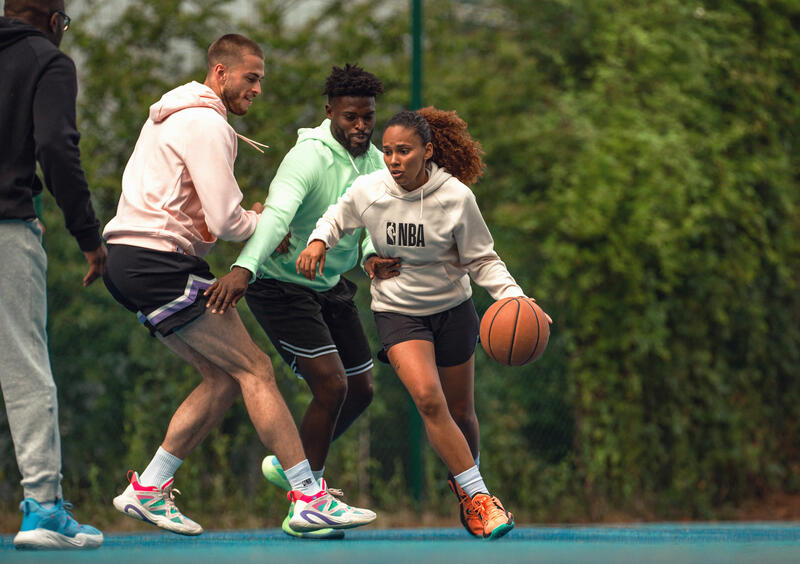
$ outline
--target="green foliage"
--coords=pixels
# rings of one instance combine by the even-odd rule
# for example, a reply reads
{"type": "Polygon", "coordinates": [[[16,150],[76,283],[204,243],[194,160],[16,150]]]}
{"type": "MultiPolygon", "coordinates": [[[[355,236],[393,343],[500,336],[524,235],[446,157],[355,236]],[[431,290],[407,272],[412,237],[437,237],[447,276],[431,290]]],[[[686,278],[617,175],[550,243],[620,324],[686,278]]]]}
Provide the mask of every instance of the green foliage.
{"type": "MultiPolygon", "coordinates": [[[[800,8],[788,1],[720,0],[700,6],[677,1],[545,0],[450,1],[426,4],[424,103],[458,111],[485,149],[486,175],[474,188],[501,255],[520,283],[555,319],[549,350],[533,366],[502,368],[477,351],[476,400],[482,435],[481,469],[488,484],[523,521],[604,519],[622,514],[642,518],[727,518],[738,504],[775,491],[800,491],[800,294],[799,131],[800,103],[800,8]]],[[[378,105],[379,125],[408,102],[410,43],[406,3],[253,1],[246,19],[233,26],[229,2],[143,0],[109,20],[100,16],[101,3],[92,2],[63,45],[79,62],[81,97],[78,112],[85,166],[103,222],[114,216],[121,174],[150,105],[172,86],[204,77],[204,51],[214,37],[235,29],[260,42],[267,56],[263,96],[244,118],[231,118],[235,129],[272,147],[264,156],[242,145],[236,169],[247,203],[263,199],[276,165],[296,140],[296,128],[317,125],[323,118],[322,84],[333,63],[358,62],[380,76],[387,88],[378,105]]],[[[171,414],[199,377],[152,338],[100,285],[81,289],[82,259],[49,195],[44,204],[48,235],[51,354],[60,395],[66,495],[79,502],[108,506],[129,467],[141,469],[159,444],[171,414]]],[[[368,413],[332,447],[326,474],[354,500],[363,495],[380,509],[414,504],[409,493],[408,395],[387,365],[375,368],[376,398],[368,413]]],[[[264,452],[240,402],[181,469],[182,508],[199,516],[241,507],[263,525],[276,526],[286,506],[279,491],[265,486],[258,469],[264,452]]],[[[307,387],[291,375],[243,304],[238,308],[256,342],[272,356],[281,390],[298,418],[310,398],[307,387]]],[[[425,510],[454,513],[442,463],[425,447],[425,510]]],[[[0,501],[10,507],[18,495],[12,456],[0,460],[0,501]]],[[[368,306],[367,281],[356,271],[363,322],[375,349],[379,347],[368,306]]],[[[208,258],[215,272],[224,273],[240,246],[220,243],[208,258]]],[[[474,299],[481,312],[492,300],[478,288],[474,299]]],[[[12,452],[5,426],[0,434],[0,452],[12,452]]]]}

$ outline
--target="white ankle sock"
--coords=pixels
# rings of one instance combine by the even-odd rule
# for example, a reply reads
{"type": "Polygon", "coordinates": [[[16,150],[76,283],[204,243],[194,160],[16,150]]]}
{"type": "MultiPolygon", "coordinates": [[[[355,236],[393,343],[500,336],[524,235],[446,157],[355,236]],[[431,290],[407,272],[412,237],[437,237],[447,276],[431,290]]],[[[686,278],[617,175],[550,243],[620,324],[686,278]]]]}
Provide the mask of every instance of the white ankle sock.
{"type": "Polygon", "coordinates": [[[319,485],[310,467],[309,460],[305,459],[291,468],[283,470],[293,490],[299,491],[306,495],[314,495],[320,491],[319,485]]]}
{"type": "Polygon", "coordinates": [[[155,455],[144,471],[139,477],[139,483],[144,486],[154,486],[159,487],[166,482],[169,478],[173,477],[175,473],[182,463],[182,460],[171,454],[160,446],[155,455]]]}
{"type": "Polygon", "coordinates": [[[455,479],[461,487],[471,498],[478,493],[488,493],[488,489],[485,484],[481,475],[477,466],[477,465],[455,476],[455,479]]]}
{"type": "Polygon", "coordinates": [[[320,481],[323,476],[324,472],[324,465],[323,468],[319,470],[312,470],[312,475],[313,473],[314,478],[317,482],[321,482],[320,481]]]}
{"type": "Polygon", "coordinates": [[[56,502],[54,501],[50,501],[48,502],[40,502],[39,504],[43,509],[48,510],[53,509],[55,506],[56,502]]]}

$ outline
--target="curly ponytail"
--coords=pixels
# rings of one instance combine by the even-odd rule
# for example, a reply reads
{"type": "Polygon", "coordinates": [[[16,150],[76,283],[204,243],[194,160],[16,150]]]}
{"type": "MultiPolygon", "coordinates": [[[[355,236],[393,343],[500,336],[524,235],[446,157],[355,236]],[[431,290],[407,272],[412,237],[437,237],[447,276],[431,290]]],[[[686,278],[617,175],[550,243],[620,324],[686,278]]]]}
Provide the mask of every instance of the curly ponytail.
{"type": "Polygon", "coordinates": [[[423,144],[432,143],[434,152],[431,160],[448,171],[466,185],[471,185],[481,177],[485,166],[481,157],[483,153],[480,143],[473,139],[468,132],[467,125],[454,111],[444,111],[432,106],[415,111],[402,111],[391,118],[386,126],[399,125],[415,131],[421,139],[423,144]]]}
{"type": "Polygon", "coordinates": [[[426,121],[430,129],[434,151],[432,159],[436,164],[444,168],[466,185],[470,185],[476,182],[483,174],[485,166],[482,160],[483,151],[479,142],[472,138],[467,128],[467,123],[457,115],[456,111],[446,111],[430,106],[417,111],[426,121]]]}

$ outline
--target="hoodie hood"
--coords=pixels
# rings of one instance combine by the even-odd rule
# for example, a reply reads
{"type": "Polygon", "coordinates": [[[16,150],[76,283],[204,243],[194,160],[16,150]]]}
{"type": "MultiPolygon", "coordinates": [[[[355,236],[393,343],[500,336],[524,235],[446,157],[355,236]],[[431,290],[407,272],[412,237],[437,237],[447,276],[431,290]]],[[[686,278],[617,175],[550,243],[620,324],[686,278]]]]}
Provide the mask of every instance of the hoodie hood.
{"type": "Polygon", "coordinates": [[[428,174],[428,179],[422,186],[412,191],[408,191],[401,187],[394,179],[388,169],[380,171],[381,178],[385,187],[387,193],[396,198],[406,200],[413,200],[418,199],[420,203],[419,217],[423,217],[424,205],[423,198],[429,196],[438,190],[452,175],[443,168],[431,161],[427,166],[428,174]]]}
{"type": "Polygon", "coordinates": [[[46,37],[40,30],[21,20],[13,18],[0,17],[0,51],[27,37],[34,36],[39,36],[46,39],[46,37]]]}
{"type": "Polygon", "coordinates": [[[423,196],[428,196],[440,188],[452,175],[434,162],[430,162],[427,166],[428,174],[428,180],[420,187],[412,191],[408,191],[401,187],[394,179],[388,169],[384,169],[380,173],[387,192],[393,196],[404,200],[418,199],[423,196]]]}
{"type": "Polygon", "coordinates": [[[329,149],[331,154],[323,155],[326,160],[329,167],[334,165],[335,160],[340,159],[350,164],[357,174],[364,174],[383,167],[381,153],[374,151],[368,149],[363,155],[354,158],[333,135],[331,131],[331,123],[330,119],[325,119],[320,125],[314,128],[302,128],[298,130],[298,139],[297,144],[310,140],[315,140],[321,142],[329,149]],[[365,166],[368,162],[370,166],[365,166]]]}
{"type": "Polygon", "coordinates": [[[187,108],[200,107],[211,108],[227,120],[227,111],[222,101],[211,88],[195,81],[180,86],[164,94],[159,101],[150,106],[149,116],[152,121],[156,123],[162,122],[174,113],[187,108]]]}

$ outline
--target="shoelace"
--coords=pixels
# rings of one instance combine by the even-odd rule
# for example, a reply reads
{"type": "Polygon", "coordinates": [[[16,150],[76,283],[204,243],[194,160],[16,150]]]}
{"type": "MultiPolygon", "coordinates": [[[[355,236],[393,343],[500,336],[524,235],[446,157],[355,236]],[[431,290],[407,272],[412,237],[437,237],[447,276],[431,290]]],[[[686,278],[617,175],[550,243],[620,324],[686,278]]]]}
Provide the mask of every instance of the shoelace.
{"type": "Polygon", "coordinates": [[[505,511],[499,507],[492,496],[487,496],[484,498],[479,499],[475,498],[472,501],[472,508],[476,511],[479,516],[482,516],[483,521],[488,521],[490,514],[499,513],[505,515],[505,511]],[[486,499],[482,503],[481,499],[486,499]]]}
{"type": "Polygon", "coordinates": [[[328,488],[324,491],[329,494],[338,502],[346,506],[347,508],[352,509],[352,507],[342,500],[344,494],[343,490],[334,488],[328,488]]]}
{"type": "MultiPolygon", "coordinates": [[[[466,512],[469,514],[473,513],[472,499],[466,493],[453,479],[451,487],[459,500],[459,504],[464,507],[466,512]]],[[[449,478],[447,482],[450,482],[449,478]]]]}
{"type": "Polygon", "coordinates": [[[162,498],[166,504],[169,509],[174,509],[179,512],[175,504],[175,495],[181,495],[180,490],[171,486],[162,490],[162,498]]]}
{"type": "Polygon", "coordinates": [[[61,509],[65,512],[67,517],[65,522],[69,523],[71,522],[78,526],[79,524],[72,514],[73,504],[70,502],[62,500],[61,509]]]}
{"type": "Polygon", "coordinates": [[[334,488],[327,488],[327,490],[326,491],[336,498],[342,498],[344,495],[343,490],[334,488]]]}

